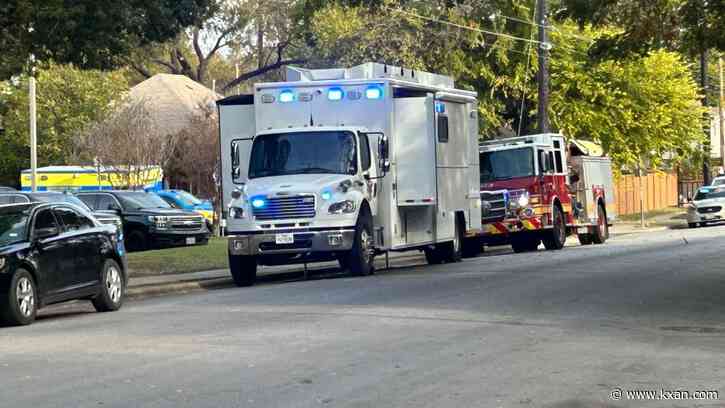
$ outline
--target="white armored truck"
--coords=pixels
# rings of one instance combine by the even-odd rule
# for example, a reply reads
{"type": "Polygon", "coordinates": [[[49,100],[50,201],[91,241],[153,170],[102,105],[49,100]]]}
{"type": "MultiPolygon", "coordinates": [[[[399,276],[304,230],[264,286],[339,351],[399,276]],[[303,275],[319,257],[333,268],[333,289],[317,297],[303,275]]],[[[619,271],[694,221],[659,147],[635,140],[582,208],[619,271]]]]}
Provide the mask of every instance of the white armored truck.
{"type": "Polygon", "coordinates": [[[287,82],[255,84],[253,95],[232,96],[218,101],[221,150],[222,198],[225,208],[230,269],[236,285],[247,286],[254,283],[258,265],[272,265],[337,260],[355,276],[373,273],[375,255],[390,251],[423,250],[429,263],[455,262],[460,260],[463,248],[475,252],[478,240],[467,241],[481,232],[477,103],[475,93],[456,89],[450,77],[373,63],[346,69],[308,70],[288,68],[287,82]]]}

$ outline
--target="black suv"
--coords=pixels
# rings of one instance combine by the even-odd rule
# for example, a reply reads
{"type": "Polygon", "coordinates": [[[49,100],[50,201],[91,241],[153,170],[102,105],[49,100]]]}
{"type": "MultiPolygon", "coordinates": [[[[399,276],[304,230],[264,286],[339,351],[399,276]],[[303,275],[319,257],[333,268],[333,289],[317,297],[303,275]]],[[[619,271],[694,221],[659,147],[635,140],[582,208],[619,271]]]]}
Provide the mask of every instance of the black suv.
{"type": "Polygon", "coordinates": [[[34,321],[38,309],[46,305],[70,300],[89,299],[98,311],[114,311],[122,306],[127,283],[125,252],[123,243],[118,237],[115,227],[102,224],[95,220],[84,210],[71,204],[30,203],[20,204],[0,205],[0,321],[11,324],[28,324],[34,321]]]}
{"type": "Polygon", "coordinates": [[[204,244],[208,243],[210,233],[202,216],[192,212],[173,208],[156,194],[142,191],[99,191],[95,192],[80,192],[75,195],[95,211],[112,211],[122,217],[126,247],[130,251],[138,251],[162,247],[204,244]]]}
{"type": "Polygon", "coordinates": [[[69,203],[77,206],[91,213],[97,220],[103,224],[115,225],[122,232],[122,225],[121,218],[113,212],[105,211],[93,211],[82,201],[73,195],[68,193],[58,192],[34,192],[36,193],[18,191],[10,192],[5,192],[0,190],[0,205],[7,204],[14,204],[36,202],[46,202],[69,203]]]}

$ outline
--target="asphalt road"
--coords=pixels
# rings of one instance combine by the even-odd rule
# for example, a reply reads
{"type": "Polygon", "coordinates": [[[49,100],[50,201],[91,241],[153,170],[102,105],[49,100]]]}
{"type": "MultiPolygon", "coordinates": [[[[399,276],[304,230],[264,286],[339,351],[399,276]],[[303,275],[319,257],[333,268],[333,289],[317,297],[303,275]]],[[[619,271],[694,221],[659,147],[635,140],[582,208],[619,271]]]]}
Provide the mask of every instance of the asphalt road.
{"type": "Polygon", "coordinates": [[[84,304],[48,309],[33,327],[0,328],[0,407],[552,407],[667,407],[725,406],[725,226],[618,237],[603,246],[577,247],[519,255],[497,253],[451,265],[401,267],[366,278],[339,277],[290,282],[273,282],[250,288],[230,288],[130,302],[118,313],[97,314],[84,304]],[[618,387],[624,390],[717,390],[721,399],[648,402],[609,398],[618,387]]]}

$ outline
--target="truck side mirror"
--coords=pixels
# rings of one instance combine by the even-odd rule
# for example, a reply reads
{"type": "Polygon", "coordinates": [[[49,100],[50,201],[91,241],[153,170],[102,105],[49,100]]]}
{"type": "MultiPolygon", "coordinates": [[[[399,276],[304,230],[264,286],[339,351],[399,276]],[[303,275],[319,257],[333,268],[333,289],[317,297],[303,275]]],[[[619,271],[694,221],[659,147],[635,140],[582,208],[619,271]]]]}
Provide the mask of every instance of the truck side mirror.
{"type": "Polygon", "coordinates": [[[380,162],[379,167],[383,173],[387,173],[390,169],[389,152],[389,147],[388,140],[386,136],[382,136],[379,140],[378,145],[378,153],[380,162]]]}
{"type": "Polygon", "coordinates": [[[573,184],[579,182],[580,180],[579,176],[577,174],[573,174],[569,176],[570,182],[571,183],[573,184]]]}
{"type": "Polygon", "coordinates": [[[547,152],[543,150],[539,150],[538,153],[539,169],[541,174],[546,174],[550,172],[551,171],[550,164],[548,160],[548,156],[547,152]]]}

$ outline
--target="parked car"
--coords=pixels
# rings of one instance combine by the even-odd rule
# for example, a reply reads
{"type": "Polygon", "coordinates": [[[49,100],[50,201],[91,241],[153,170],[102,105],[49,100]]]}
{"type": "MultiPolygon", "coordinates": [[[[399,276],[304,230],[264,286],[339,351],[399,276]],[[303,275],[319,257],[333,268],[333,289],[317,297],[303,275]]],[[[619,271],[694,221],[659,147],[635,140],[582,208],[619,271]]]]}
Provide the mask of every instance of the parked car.
{"type": "Polygon", "coordinates": [[[204,244],[208,243],[210,232],[202,216],[192,212],[173,208],[156,194],[151,192],[135,191],[98,191],[96,192],[80,192],[75,195],[95,211],[113,211],[122,218],[126,246],[129,251],[136,251],[173,246],[204,244]]]}
{"type": "Polygon", "coordinates": [[[725,186],[719,187],[706,186],[699,188],[694,198],[689,204],[687,208],[687,223],[690,228],[694,228],[698,226],[705,226],[707,223],[718,222],[725,220],[725,186]]]}
{"type": "Polygon", "coordinates": [[[214,211],[211,201],[207,200],[201,200],[190,193],[183,190],[170,189],[155,192],[172,207],[196,212],[201,215],[206,219],[208,228],[211,230],[214,222],[214,211]]]}
{"type": "Polygon", "coordinates": [[[59,192],[35,192],[35,193],[15,191],[10,193],[0,192],[0,205],[5,204],[21,203],[40,202],[60,202],[69,203],[77,206],[92,214],[97,220],[103,224],[115,225],[122,233],[122,221],[120,217],[113,212],[105,211],[93,211],[81,200],[71,194],[59,192]]]}
{"type": "Polygon", "coordinates": [[[725,185],[725,176],[718,176],[713,179],[711,183],[711,186],[721,186],[725,185]]]}
{"type": "Polygon", "coordinates": [[[89,299],[98,312],[118,310],[122,306],[127,284],[127,271],[123,241],[118,239],[115,227],[100,223],[79,207],[66,203],[26,203],[0,206],[0,319],[8,324],[23,325],[32,323],[39,308],[52,304],[70,300],[89,299]]]}

